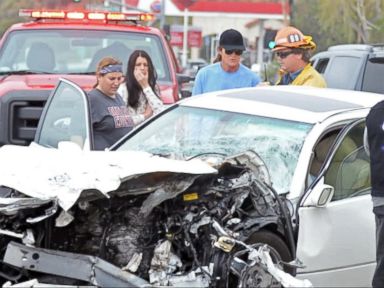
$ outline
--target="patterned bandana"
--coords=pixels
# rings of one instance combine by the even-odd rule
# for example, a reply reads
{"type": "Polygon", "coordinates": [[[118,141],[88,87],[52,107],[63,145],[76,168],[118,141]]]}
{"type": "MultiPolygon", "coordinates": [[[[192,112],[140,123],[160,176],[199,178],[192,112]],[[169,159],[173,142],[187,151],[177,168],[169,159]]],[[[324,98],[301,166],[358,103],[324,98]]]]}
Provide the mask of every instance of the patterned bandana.
{"type": "Polygon", "coordinates": [[[99,73],[103,75],[107,74],[108,73],[117,72],[121,72],[122,74],[122,65],[118,64],[114,64],[116,65],[109,65],[102,68],[99,73]]]}

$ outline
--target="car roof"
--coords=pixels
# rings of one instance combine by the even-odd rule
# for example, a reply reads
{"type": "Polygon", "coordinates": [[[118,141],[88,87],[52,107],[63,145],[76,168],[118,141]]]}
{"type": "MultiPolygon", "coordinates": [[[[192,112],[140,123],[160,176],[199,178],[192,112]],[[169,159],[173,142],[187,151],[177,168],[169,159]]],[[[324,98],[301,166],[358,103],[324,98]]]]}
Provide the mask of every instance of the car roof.
{"type": "Polygon", "coordinates": [[[320,57],[342,56],[365,57],[366,55],[370,55],[370,57],[383,57],[384,51],[384,44],[370,44],[372,45],[364,44],[344,44],[331,46],[325,51],[322,51],[317,53],[311,57],[311,62],[320,57]]]}
{"type": "Polygon", "coordinates": [[[342,45],[337,45],[331,46],[326,50],[329,51],[348,51],[346,50],[353,51],[361,51],[370,52],[383,50],[384,46],[384,44],[340,44],[342,45]]]}
{"type": "Polygon", "coordinates": [[[317,88],[306,86],[265,86],[249,88],[242,88],[213,92],[191,97],[181,102],[180,105],[243,113],[277,118],[308,123],[317,123],[335,114],[339,114],[347,111],[368,109],[378,102],[384,99],[384,95],[366,92],[326,88],[317,88]]]}

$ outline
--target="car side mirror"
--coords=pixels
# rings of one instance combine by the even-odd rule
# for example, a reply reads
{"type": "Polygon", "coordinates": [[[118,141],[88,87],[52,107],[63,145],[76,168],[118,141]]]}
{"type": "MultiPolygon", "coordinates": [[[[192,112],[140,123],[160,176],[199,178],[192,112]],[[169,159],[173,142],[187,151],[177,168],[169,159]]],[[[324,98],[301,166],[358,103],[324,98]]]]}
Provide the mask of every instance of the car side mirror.
{"type": "Polygon", "coordinates": [[[190,82],[194,80],[194,77],[191,77],[187,75],[183,74],[178,74],[176,75],[178,83],[180,86],[181,84],[190,82]]]}
{"type": "Polygon", "coordinates": [[[323,183],[324,182],[323,177],[315,186],[304,201],[303,204],[304,207],[326,207],[331,200],[334,194],[334,187],[323,183]]]}
{"type": "Polygon", "coordinates": [[[180,92],[182,98],[184,98],[192,96],[192,91],[190,90],[183,90],[183,88],[180,92]]]}
{"type": "Polygon", "coordinates": [[[181,98],[183,98],[190,97],[192,94],[192,84],[195,78],[184,74],[176,74],[178,83],[179,85],[179,91],[181,98]]]}

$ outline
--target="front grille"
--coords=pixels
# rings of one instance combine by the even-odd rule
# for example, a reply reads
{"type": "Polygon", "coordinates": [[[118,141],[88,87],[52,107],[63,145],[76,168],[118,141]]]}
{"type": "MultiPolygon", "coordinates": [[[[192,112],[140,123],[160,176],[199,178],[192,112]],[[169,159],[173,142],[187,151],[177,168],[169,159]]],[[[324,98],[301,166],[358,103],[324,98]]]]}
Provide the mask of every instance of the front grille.
{"type": "Polygon", "coordinates": [[[9,92],[3,95],[0,94],[0,146],[5,144],[28,145],[33,141],[44,106],[50,94],[51,90],[20,90],[9,92]]]}
{"type": "Polygon", "coordinates": [[[34,138],[40,117],[42,113],[43,108],[45,104],[45,101],[16,101],[11,103],[10,108],[10,144],[28,145],[34,138]]]}

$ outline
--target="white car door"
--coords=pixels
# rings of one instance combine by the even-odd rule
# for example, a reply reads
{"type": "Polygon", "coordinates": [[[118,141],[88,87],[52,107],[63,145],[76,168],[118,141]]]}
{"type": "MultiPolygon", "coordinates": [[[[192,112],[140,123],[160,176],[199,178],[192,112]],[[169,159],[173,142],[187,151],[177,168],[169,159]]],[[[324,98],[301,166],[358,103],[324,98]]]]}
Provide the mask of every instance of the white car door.
{"type": "Polygon", "coordinates": [[[84,91],[78,86],[72,82],[65,79],[60,79],[55,89],[48,99],[43,111],[36,133],[34,142],[47,147],[58,148],[59,142],[71,142],[77,144],[84,150],[91,150],[93,147],[93,143],[88,99],[84,91]]]}
{"type": "Polygon", "coordinates": [[[309,190],[301,202],[298,212],[299,218],[299,224],[297,250],[297,257],[304,265],[304,269],[298,269],[299,278],[309,279],[315,287],[334,287],[338,286],[351,287],[370,287],[375,263],[375,226],[370,193],[370,177],[369,160],[363,148],[363,133],[365,122],[361,120],[348,127],[338,139],[319,176],[313,188],[309,190]],[[330,187],[334,187],[334,194],[331,200],[322,205],[316,204],[324,201],[318,192],[330,187]],[[318,202],[312,200],[317,197],[318,202]]]}

